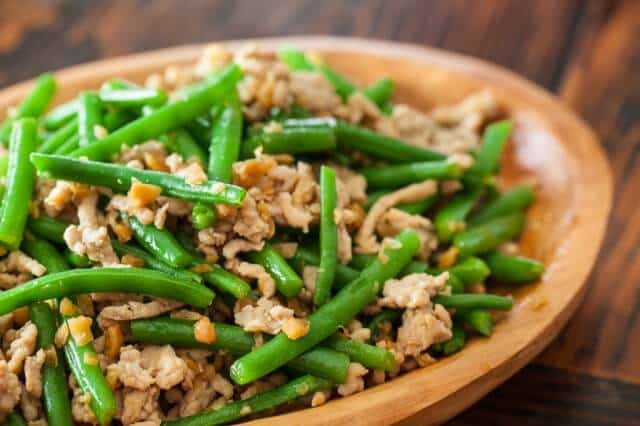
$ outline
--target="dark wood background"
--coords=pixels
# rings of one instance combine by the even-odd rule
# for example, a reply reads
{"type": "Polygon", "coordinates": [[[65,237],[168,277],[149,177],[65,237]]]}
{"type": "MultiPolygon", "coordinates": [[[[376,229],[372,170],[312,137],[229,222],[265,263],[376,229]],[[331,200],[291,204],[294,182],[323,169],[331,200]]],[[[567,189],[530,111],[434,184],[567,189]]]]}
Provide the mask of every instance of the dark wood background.
{"type": "Polygon", "coordinates": [[[183,0],[123,0],[113,1],[0,0],[0,87],[32,77],[42,71],[111,56],[176,45],[234,38],[297,34],[335,34],[388,39],[440,47],[484,58],[512,69],[552,91],[590,123],[600,136],[612,162],[616,188],[615,203],[602,253],[590,278],[587,299],[561,336],[533,364],[450,423],[454,425],[489,424],[565,425],[608,424],[640,424],[640,210],[638,204],[640,177],[640,0],[328,0],[235,0],[219,1],[183,0]]]}

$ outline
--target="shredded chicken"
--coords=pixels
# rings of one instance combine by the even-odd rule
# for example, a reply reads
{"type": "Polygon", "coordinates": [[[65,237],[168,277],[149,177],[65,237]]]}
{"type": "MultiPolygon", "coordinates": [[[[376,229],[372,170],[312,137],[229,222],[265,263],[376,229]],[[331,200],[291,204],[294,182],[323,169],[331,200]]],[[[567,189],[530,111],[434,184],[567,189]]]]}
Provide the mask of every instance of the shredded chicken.
{"type": "Polygon", "coordinates": [[[242,261],[236,258],[237,259],[231,259],[224,264],[228,270],[246,279],[257,279],[258,287],[263,297],[268,298],[274,296],[276,289],[276,284],[272,276],[260,265],[242,261]]]}
{"type": "Polygon", "coordinates": [[[40,398],[42,394],[42,376],[41,371],[46,359],[46,354],[44,349],[39,349],[34,356],[27,357],[24,364],[25,386],[26,391],[32,396],[36,398],[40,398]]]}
{"type": "Polygon", "coordinates": [[[410,185],[381,197],[370,209],[356,237],[356,251],[360,253],[374,253],[378,251],[379,245],[374,234],[376,225],[384,214],[394,206],[400,203],[405,203],[418,201],[426,198],[434,194],[437,190],[437,186],[436,182],[430,180],[410,185]]]}
{"type": "Polygon", "coordinates": [[[281,305],[275,300],[262,297],[257,301],[256,305],[246,305],[240,311],[235,313],[235,322],[249,332],[263,332],[269,334],[276,334],[281,331],[282,327],[286,321],[294,316],[294,311],[281,305]]]}
{"type": "Polygon", "coordinates": [[[383,297],[378,300],[378,305],[393,308],[408,308],[412,309],[424,307],[430,305],[430,298],[443,290],[449,277],[449,272],[444,272],[436,277],[425,273],[417,273],[408,275],[400,279],[390,279],[385,282],[383,290],[383,297]]]}
{"type": "Polygon", "coordinates": [[[15,374],[18,374],[22,372],[25,360],[35,352],[36,342],[38,332],[36,327],[33,323],[29,321],[18,330],[16,338],[11,343],[9,348],[6,352],[8,359],[8,365],[9,371],[15,374]]]}
{"type": "Polygon", "coordinates": [[[417,356],[422,352],[429,348],[432,344],[442,342],[448,340],[452,337],[451,327],[452,323],[449,313],[440,304],[433,307],[429,306],[415,309],[407,309],[404,313],[402,319],[402,324],[398,330],[397,345],[399,351],[406,355],[417,356]]]}
{"type": "Polygon", "coordinates": [[[421,245],[418,254],[418,259],[423,260],[427,260],[431,254],[437,247],[438,241],[433,229],[431,221],[425,217],[420,215],[412,215],[396,208],[392,208],[384,213],[376,225],[376,230],[381,237],[394,237],[400,232],[405,229],[411,229],[415,231],[420,239],[421,245]]]}
{"type": "Polygon", "coordinates": [[[171,345],[159,346],[147,346],[141,351],[130,345],[122,347],[119,362],[109,365],[108,371],[119,379],[127,387],[143,391],[149,389],[152,385],[162,389],[169,389],[183,381],[186,373],[187,367],[184,361],[176,355],[171,345]]]}
{"type": "Polygon", "coordinates": [[[320,72],[314,72],[303,71],[291,73],[290,90],[297,103],[307,109],[316,114],[328,114],[332,112],[342,104],[340,97],[338,96],[330,82],[320,72]]]}
{"type": "Polygon", "coordinates": [[[123,398],[122,411],[120,415],[120,419],[124,425],[129,425],[143,420],[147,421],[152,420],[160,420],[161,416],[158,399],[159,395],[159,389],[154,386],[145,390],[141,390],[126,388],[123,391],[123,398]]]}
{"type": "Polygon", "coordinates": [[[10,413],[20,400],[21,390],[21,385],[17,375],[11,372],[6,361],[0,359],[0,422],[4,420],[5,416],[10,413]]]}
{"type": "Polygon", "coordinates": [[[345,383],[338,386],[336,391],[342,396],[347,396],[364,390],[365,382],[364,384],[363,376],[369,372],[361,363],[349,363],[347,379],[345,383]]]}
{"type": "Polygon", "coordinates": [[[136,319],[154,317],[181,307],[184,305],[183,303],[167,299],[157,299],[149,302],[128,301],[125,305],[108,306],[103,309],[98,316],[98,323],[104,330],[115,321],[130,321],[136,319]]]}
{"type": "Polygon", "coordinates": [[[25,254],[20,249],[9,253],[4,259],[0,260],[0,289],[9,289],[34,277],[38,277],[42,275],[46,272],[46,268],[38,262],[25,254]]]}

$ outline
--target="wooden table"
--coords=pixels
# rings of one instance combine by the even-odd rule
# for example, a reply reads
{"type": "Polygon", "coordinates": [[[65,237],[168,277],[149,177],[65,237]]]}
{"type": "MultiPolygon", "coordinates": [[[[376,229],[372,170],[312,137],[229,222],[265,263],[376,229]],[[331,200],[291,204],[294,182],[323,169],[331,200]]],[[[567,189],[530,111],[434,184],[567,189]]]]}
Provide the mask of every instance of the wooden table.
{"type": "Polygon", "coordinates": [[[590,287],[584,303],[561,336],[533,364],[450,423],[454,425],[473,424],[640,424],[640,216],[638,186],[640,182],[640,0],[413,0],[329,1],[307,0],[150,1],[134,0],[107,1],[1,0],[0,5],[0,87],[28,78],[42,71],[111,56],[181,44],[234,38],[297,34],[332,34],[379,38],[429,45],[477,56],[512,69],[552,91],[586,119],[598,133],[612,161],[616,186],[615,205],[601,255],[590,278],[590,287]]]}

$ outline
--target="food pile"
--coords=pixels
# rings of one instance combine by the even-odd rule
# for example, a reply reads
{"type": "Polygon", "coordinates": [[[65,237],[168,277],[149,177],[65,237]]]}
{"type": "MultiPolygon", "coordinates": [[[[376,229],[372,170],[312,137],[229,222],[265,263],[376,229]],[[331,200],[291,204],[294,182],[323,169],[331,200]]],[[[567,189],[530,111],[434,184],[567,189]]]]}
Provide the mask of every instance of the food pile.
{"type": "Polygon", "coordinates": [[[106,424],[185,425],[220,424],[298,407],[314,406],[359,392],[461,350],[471,335],[490,336],[499,312],[512,309],[512,298],[490,293],[492,283],[519,284],[536,281],[545,269],[539,262],[518,255],[517,239],[525,224],[524,211],[535,197],[532,186],[500,187],[499,162],[512,128],[490,92],[478,92],[454,105],[441,105],[426,113],[391,101],[395,83],[386,77],[362,89],[323,63],[322,57],[287,47],[273,54],[251,46],[234,53],[214,44],[192,66],[172,66],[137,83],[115,78],[49,110],[57,86],[53,75],[45,73],[0,127],[0,173],[3,177],[0,225],[0,423],[37,425],[106,424]]]}

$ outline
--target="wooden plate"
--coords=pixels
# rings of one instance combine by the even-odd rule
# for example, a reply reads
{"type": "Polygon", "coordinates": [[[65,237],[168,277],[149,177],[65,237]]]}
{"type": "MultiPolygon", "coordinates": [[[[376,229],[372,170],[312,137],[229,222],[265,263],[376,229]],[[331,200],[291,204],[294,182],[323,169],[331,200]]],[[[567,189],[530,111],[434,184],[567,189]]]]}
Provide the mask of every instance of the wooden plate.
{"type": "MultiPolygon", "coordinates": [[[[364,425],[387,424],[403,420],[417,424],[439,423],[454,416],[511,376],[541,351],[558,333],[577,307],[585,292],[585,280],[596,258],[604,233],[612,199],[612,179],[606,157],[589,127],[545,90],[502,68],[472,58],[433,49],[395,43],[344,38],[295,38],[252,40],[268,48],[289,44],[321,52],[330,65],[360,84],[367,84],[383,76],[390,76],[397,84],[397,100],[425,110],[437,104],[454,102],[475,91],[488,88],[494,92],[516,123],[513,140],[503,165],[504,178],[511,182],[534,178],[538,184],[538,199],[529,212],[528,225],[522,240],[524,253],[544,261],[548,270],[541,282],[512,292],[516,300],[515,309],[497,325],[493,336],[488,339],[476,338],[459,353],[429,367],[414,371],[387,383],[346,398],[332,401],[322,406],[256,421],[251,424],[321,425],[364,425]]],[[[83,89],[97,88],[106,78],[118,76],[142,82],[149,73],[159,71],[171,64],[194,61],[203,46],[186,46],[81,65],[58,72],[59,92],[56,102],[70,99],[83,89]]],[[[29,86],[25,83],[0,91],[0,109],[17,103],[29,86]]],[[[236,48],[247,41],[233,41],[228,44],[236,48]]]]}

